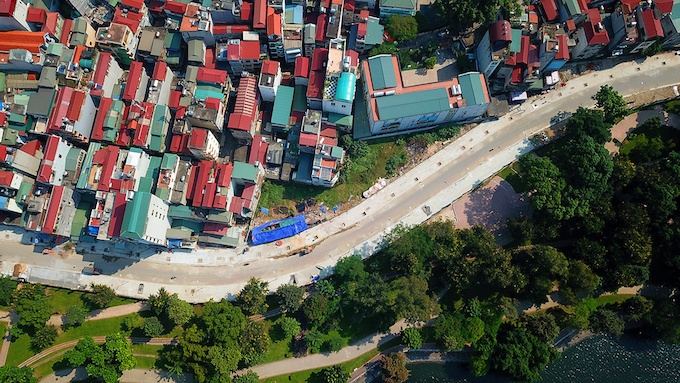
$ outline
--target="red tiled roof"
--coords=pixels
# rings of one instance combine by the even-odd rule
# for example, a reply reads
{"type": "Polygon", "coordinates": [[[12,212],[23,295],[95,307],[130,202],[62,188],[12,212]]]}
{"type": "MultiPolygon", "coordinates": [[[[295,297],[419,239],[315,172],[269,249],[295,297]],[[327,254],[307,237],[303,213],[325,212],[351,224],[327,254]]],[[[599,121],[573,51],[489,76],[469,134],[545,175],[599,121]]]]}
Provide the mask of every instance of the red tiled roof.
{"type": "Polygon", "coordinates": [[[218,235],[222,236],[226,235],[228,229],[228,225],[226,224],[218,223],[206,222],[203,227],[203,233],[214,235],[218,235]]]}
{"type": "Polygon", "coordinates": [[[71,19],[65,19],[63,24],[62,26],[61,37],[60,35],[59,40],[62,44],[69,45],[70,45],[69,36],[70,38],[70,31],[71,33],[73,23],[71,19]]]}
{"type": "Polygon", "coordinates": [[[250,30],[249,26],[245,25],[225,25],[219,24],[213,26],[213,35],[232,34],[240,34],[243,32],[250,30]]]}
{"type": "Polygon", "coordinates": [[[36,139],[37,140],[30,141],[20,147],[19,150],[24,152],[32,156],[33,156],[40,150],[41,146],[40,141],[36,139]]]}
{"type": "Polygon", "coordinates": [[[204,148],[207,136],[207,130],[198,128],[193,128],[191,132],[190,131],[190,136],[188,146],[195,148],[204,148]]]}
{"type": "Polygon", "coordinates": [[[511,83],[514,84],[518,84],[522,83],[523,79],[523,68],[518,66],[513,69],[511,77],[511,83]]]}
{"type": "Polygon", "coordinates": [[[249,131],[256,112],[258,104],[257,87],[257,79],[249,77],[241,79],[238,89],[233,113],[230,114],[228,122],[228,128],[231,129],[249,131]]]}
{"type": "Polygon", "coordinates": [[[0,0],[0,16],[6,17],[10,17],[13,16],[15,8],[16,8],[16,0],[0,0]]]}
{"type": "Polygon", "coordinates": [[[165,6],[165,2],[158,0],[151,0],[148,5],[148,8],[149,12],[154,13],[159,13],[163,12],[165,6]]]}
{"type": "Polygon", "coordinates": [[[213,48],[206,48],[205,59],[205,67],[206,67],[210,69],[215,69],[216,67],[215,50],[214,46],[213,48]]]}
{"type": "Polygon", "coordinates": [[[563,35],[557,35],[558,45],[558,52],[556,56],[555,55],[555,59],[568,61],[570,57],[569,55],[568,44],[568,39],[566,35],[562,34],[563,35]]]}
{"type": "Polygon", "coordinates": [[[240,44],[240,60],[259,60],[260,56],[260,45],[259,41],[242,41],[240,44]]]}
{"type": "Polygon", "coordinates": [[[253,23],[253,29],[263,29],[266,27],[267,15],[267,0],[254,0],[253,23]]]}
{"type": "Polygon", "coordinates": [[[645,31],[647,38],[665,37],[661,25],[660,20],[654,17],[654,12],[652,9],[648,9],[642,12],[643,20],[645,31]]]}
{"type": "Polygon", "coordinates": [[[311,99],[321,99],[323,91],[325,77],[325,73],[318,71],[312,71],[310,74],[306,98],[311,99]]]}
{"type": "Polygon", "coordinates": [[[182,93],[178,90],[171,90],[170,95],[169,104],[168,106],[173,109],[175,109],[179,107],[179,105],[182,93]]]}
{"type": "Polygon", "coordinates": [[[48,33],[51,35],[56,37],[56,33],[59,19],[60,17],[58,12],[46,12],[46,19],[43,25],[42,30],[43,33],[48,33]]]}
{"type": "Polygon", "coordinates": [[[359,15],[360,19],[369,19],[367,18],[371,15],[370,14],[369,10],[364,9],[359,11],[359,15]]]}
{"type": "Polygon", "coordinates": [[[212,109],[218,111],[219,111],[221,103],[221,100],[211,97],[207,97],[205,101],[206,108],[212,109]]]}
{"type": "Polygon", "coordinates": [[[216,164],[217,171],[218,173],[216,179],[217,184],[222,187],[229,187],[231,183],[231,179],[233,171],[233,165],[230,163],[226,164],[216,164]]]}
{"type": "Polygon", "coordinates": [[[122,8],[117,8],[114,15],[112,22],[115,23],[128,26],[132,32],[136,34],[139,30],[141,22],[143,16],[137,12],[129,11],[125,13],[122,12],[122,8]]]}
{"type": "MultiPolygon", "coordinates": [[[[98,56],[97,62],[93,79],[94,86],[95,85],[103,86],[108,70],[111,58],[111,53],[107,52],[101,52],[98,56]]],[[[97,96],[101,96],[103,90],[99,89],[92,88],[90,92],[93,95],[97,96]]]]}
{"type": "Polygon", "coordinates": [[[111,237],[116,237],[120,236],[120,234],[124,217],[126,204],[127,202],[126,195],[122,193],[116,193],[109,226],[108,235],[111,237]]]}
{"type": "Polygon", "coordinates": [[[577,0],[579,5],[580,10],[581,8],[582,13],[586,13],[588,10],[588,1],[586,0],[577,0]]]}
{"type": "Polygon", "coordinates": [[[46,19],[46,12],[44,9],[31,7],[28,11],[26,18],[27,23],[28,22],[37,23],[44,23],[46,19]]]}
{"type": "MultiPolygon", "coordinates": [[[[0,32],[0,51],[5,52],[9,51],[11,49],[25,49],[33,53],[40,53],[40,45],[44,44],[44,32],[6,31],[8,32],[0,32]]],[[[12,6],[12,13],[14,9],[12,6]]]]}
{"type": "Polygon", "coordinates": [[[213,206],[213,204],[216,192],[217,186],[214,182],[209,182],[205,187],[205,192],[203,198],[202,207],[204,207],[209,208],[213,206]]]}
{"type": "Polygon", "coordinates": [[[607,33],[605,28],[600,28],[601,18],[600,14],[598,9],[590,9],[588,12],[589,21],[585,22],[583,26],[587,41],[589,45],[607,44],[610,41],[607,33]]]}
{"type": "Polygon", "coordinates": [[[624,14],[630,14],[633,10],[640,2],[640,0],[620,0],[622,5],[622,9],[624,14]]]}
{"type": "Polygon", "coordinates": [[[165,8],[164,8],[166,12],[183,15],[186,13],[187,5],[187,4],[176,1],[168,0],[165,4],[165,8]]]}
{"type": "Polygon", "coordinates": [[[498,41],[511,41],[512,39],[511,27],[510,23],[506,20],[500,20],[490,25],[489,30],[489,34],[490,40],[492,44],[498,41]]]}
{"type": "Polygon", "coordinates": [[[262,67],[261,72],[266,74],[275,75],[278,73],[279,63],[276,61],[268,60],[264,60],[262,64],[262,67]]]}
{"type": "Polygon", "coordinates": [[[189,138],[189,134],[173,134],[171,141],[170,149],[169,151],[173,153],[182,153],[186,154],[190,153],[187,148],[189,138]]]}
{"type": "Polygon", "coordinates": [[[98,191],[109,191],[110,189],[108,182],[112,181],[112,178],[120,151],[119,147],[114,145],[110,145],[105,148],[99,150],[95,155],[93,159],[93,163],[102,164],[102,172],[98,186],[98,191]]]}
{"type": "Polygon", "coordinates": [[[122,97],[123,100],[130,101],[134,100],[141,81],[143,68],[143,63],[135,61],[131,63],[130,67],[129,72],[122,97]]]}
{"type": "Polygon", "coordinates": [[[244,188],[241,194],[241,197],[249,201],[253,199],[254,193],[255,195],[256,185],[254,184],[249,184],[244,187],[244,188]]]}
{"type": "Polygon", "coordinates": [[[671,13],[674,5],[674,0],[655,0],[654,3],[656,7],[660,10],[662,14],[669,13],[671,13]]]}
{"type": "Polygon", "coordinates": [[[355,9],[355,0],[345,0],[344,4],[343,5],[343,9],[350,11],[354,11],[355,9]]]}
{"type": "Polygon", "coordinates": [[[311,71],[325,71],[324,63],[328,60],[328,55],[329,51],[325,48],[316,48],[313,53],[311,64],[311,71]]]}
{"type": "Polygon", "coordinates": [[[317,142],[317,135],[308,133],[301,133],[300,136],[299,141],[299,146],[315,147],[317,142]]]}
{"type": "Polygon", "coordinates": [[[350,65],[353,66],[358,66],[359,64],[359,53],[356,51],[349,49],[345,51],[345,56],[350,58],[350,65]]]}
{"type": "Polygon", "coordinates": [[[68,110],[66,116],[69,120],[74,121],[79,120],[80,114],[82,110],[82,106],[83,106],[87,96],[85,92],[77,90],[73,92],[68,110]]]}
{"type": "Polygon", "coordinates": [[[282,27],[283,20],[282,19],[282,14],[275,12],[274,8],[268,6],[267,15],[267,26],[266,28],[268,36],[281,36],[283,32],[282,27]]]}
{"type": "Polygon", "coordinates": [[[236,214],[242,214],[245,203],[245,200],[240,197],[236,196],[233,196],[231,202],[229,205],[229,211],[236,214]]]}
{"type": "Polygon", "coordinates": [[[542,5],[547,17],[547,21],[552,21],[556,19],[558,15],[558,11],[557,6],[555,0],[541,0],[541,5],[542,5]]]}
{"type": "Polygon", "coordinates": [[[529,22],[533,24],[537,24],[539,20],[538,19],[538,14],[534,11],[532,11],[528,13],[529,18],[529,22]]]}
{"type": "Polygon", "coordinates": [[[322,124],[320,135],[324,137],[335,138],[337,135],[337,130],[334,126],[326,124],[322,124]]]}
{"type": "Polygon", "coordinates": [[[566,21],[567,29],[568,31],[572,31],[576,29],[575,21],[573,19],[569,19],[566,21]]]}
{"type": "Polygon", "coordinates": [[[253,16],[253,4],[250,2],[243,2],[241,6],[241,14],[240,16],[242,21],[245,22],[251,21],[253,16]]]}
{"type": "Polygon", "coordinates": [[[102,140],[104,133],[103,126],[106,114],[113,102],[112,98],[102,97],[92,130],[91,135],[91,140],[102,140]]]}
{"type": "Polygon", "coordinates": [[[307,78],[309,77],[310,62],[309,58],[308,58],[304,56],[301,56],[296,58],[295,65],[294,77],[298,77],[307,78]]]}
{"type": "Polygon", "coordinates": [[[167,71],[167,63],[163,61],[157,61],[155,64],[153,73],[152,78],[154,80],[158,80],[162,81],[165,80],[166,75],[167,71]]]}
{"type": "Polygon", "coordinates": [[[194,185],[192,188],[193,189],[192,206],[197,207],[202,206],[203,195],[206,185],[208,185],[208,181],[212,167],[213,162],[205,160],[200,162],[196,167],[196,172],[192,171],[192,179],[194,174],[196,174],[194,185]]]}
{"type": "Polygon", "coordinates": [[[11,186],[12,180],[14,177],[14,173],[8,171],[0,170],[0,185],[7,186],[11,186]]]}
{"type": "Polygon", "coordinates": [[[6,117],[7,117],[5,112],[4,111],[0,111],[0,127],[4,127],[4,126],[6,122],[6,117]]]}
{"type": "Polygon", "coordinates": [[[200,67],[197,74],[196,79],[201,82],[213,83],[222,85],[226,82],[227,72],[223,70],[212,69],[200,67]]]}
{"type": "Polygon", "coordinates": [[[530,38],[527,36],[523,35],[521,39],[521,49],[518,55],[517,60],[517,64],[523,64],[528,65],[529,61],[530,38]]]}
{"type": "Polygon", "coordinates": [[[122,0],[122,2],[121,3],[126,6],[136,9],[141,10],[144,4],[144,1],[142,0],[122,0]]]}
{"type": "Polygon", "coordinates": [[[61,205],[61,201],[63,194],[64,190],[64,186],[54,186],[51,194],[49,204],[42,229],[42,233],[51,234],[54,232],[54,229],[61,205]]]}
{"type": "Polygon", "coordinates": [[[316,34],[315,41],[325,41],[326,37],[327,19],[327,15],[322,13],[318,16],[316,26],[316,34]]]}
{"type": "Polygon", "coordinates": [[[262,164],[264,164],[266,160],[266,156],[268,145],[268,143],[262,140],[262,136],[254,136],[252,144],[250,148],[250,152],[248,160],[248,164],[255,164],[256,161],[258,161],[262,164]]]}

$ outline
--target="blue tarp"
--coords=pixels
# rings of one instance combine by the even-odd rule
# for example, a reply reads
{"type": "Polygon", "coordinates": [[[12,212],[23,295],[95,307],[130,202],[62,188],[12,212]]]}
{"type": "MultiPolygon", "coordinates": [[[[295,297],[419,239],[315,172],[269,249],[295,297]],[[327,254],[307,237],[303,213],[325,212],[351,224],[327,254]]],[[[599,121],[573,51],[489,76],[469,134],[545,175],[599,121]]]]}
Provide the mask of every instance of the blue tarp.
{"type": "Polygon", "coordinates": [[[168,247],[172,249],[173,248],[180,248],[182,244],[182,240],[180,239],[168,239],[168,247]]]}
{"type": "Polygon", "coordinates": [[[280,220],[275,220],[259,226],[253,229],[251,235],[252,244],[255,245],[272,242],[281,239],[293,236],[308,229],[308,227],[302,214],[293,217],[280,220]]]}
{"type": "Polygon", "coordinates": [[[99,227],[97,226],[88,226],[89,235],[96,236],[97,236],[99,231],[99,227]]]}

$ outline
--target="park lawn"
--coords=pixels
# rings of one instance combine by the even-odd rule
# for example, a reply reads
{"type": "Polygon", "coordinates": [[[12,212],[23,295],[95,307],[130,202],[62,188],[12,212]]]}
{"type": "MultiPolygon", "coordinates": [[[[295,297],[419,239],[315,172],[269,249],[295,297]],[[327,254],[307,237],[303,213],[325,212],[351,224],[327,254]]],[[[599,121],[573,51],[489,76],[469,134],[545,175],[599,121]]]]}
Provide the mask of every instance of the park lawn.
{"type": "Polygon", "coordinates": [[[292,339],[288,338],[284,339],[280,329],[278,325],[285,316],[285,315],[278,315],[274,317],[266,319],[263,322],[266,330],[270,336],[271,342],[268,353],[262,363],[267,363],[293,357],[292,356],[292,339]]]}
{"type": "Polygon", "coordinates": [[[664,145],[663,151],[664,153],[672,149],[677,148],[680,143],[680,130],[662,125],[661,127],[657,128],[646,126],[641,126],[635,129],[623,142],[619,151],[622,154],[630,154],[635,148],[643,143],[644,139],[642,139],[641,134],[643,134],[649,140],[657,137],[660,138],[664,145]]]}
{"type": "Polygon", "coordinates": [[[157,365],[156,365],[159,359],[155,358],[145,357],[141,357],[137,356],[135,357],[136,361],[136,365],[135,368],[138,369],[153,369],[158,368],[157,365]]]}
{"type": "MultiPolygon", "coordinates": [[[[664,104],[664,108],[666,111],[680,115],[680,100],[673,100],[664,104]]],[[[680,128],[680,127],[676,127],[676,128],[680,128]]]]}
{"type": "Polygon", "coordinates": [[[161,345],[139,344],[132,344],[131,346],[133,354],[143,354],[154,355],[158,356],[160,352],[165,346],[161,345]]]}
{"type": "MultiPolygon", "coordinates": [[[[394,339],[384,344],[377,349],[374,349],[356,358],[341,364],[345,371],[350,373],[362,366],[379,353],[380,351],[385,350],[400,344],[400,339],[394,339]]],[[[260,380],[260,383],[277,383],[290,382],[295,383],[318,382],[318,380],[310,379],[314,373],[318,372],[322,369],[311,369],[313,370],[308,370],[285,375],[276,376],[260,380]]]]}
{"type": "Polygon", "coordinates": [[[528,191],[528,186],[521,176],[520,173],[520,167],[517,161],[512,163],[512,164],[506,167],[497,174],[498,176],[502,178],[509,183],[517,193],[523,193],[528,191]]]}
{"type": "Polygon", "coordinates": [[[350,194],[357,198],[380,178],[386,176],[386,164],[391,157],[398,155],[403,151],[403,144],[386,141],[379,141],[368,144],[368,153],[363,157],[356,160],[350,160],[344,163],[342,171],[344,175],[345,181],[337,184],[332,188],[316,187],[292,182],[286,183],[267,181],[263,184],[260,201],[260,206],[270,208],[282,205],[293,209],[296,202],[312,199],[319,203],[324,203],[327,207],[332,207],[339,203],[348,202],[350,194]]]}
{"type": "Polygon", "coordinates": [[[594,298],[597,307],[608,305],[606,304],[620,303],[636,295],[634,294],[613,294],[611,295],[604,295],[594,298]]]}
{"type": "Polygon", "coordinates": [[[7,329],[7,322],[0,322],[0,333],[4,335],[7,329]]]}
{"type": "MultiPolygon", "coordinates": [[[[84,292],[58,288],[48,287],[46,292],[47,300],[56,314],[65,314],[67,310],[71,307],[79,305],[84,305],[87,307],[84,297],[89,293],[84,292]]],[[[135,300],[126,298],[116,297],[109,306],[110,307],[118,306],[126,304],[135,303],[135,300]]]]}
{"type": "Polygon", "coordinates": [[[22,335],[14,339],[10,345],[8,355],[6,361],[6,365],[11,366],[17,366],[21,363],[29,358],[35,354],[31,348],[30,336],[26,334],[22,334],[22,335]]]}

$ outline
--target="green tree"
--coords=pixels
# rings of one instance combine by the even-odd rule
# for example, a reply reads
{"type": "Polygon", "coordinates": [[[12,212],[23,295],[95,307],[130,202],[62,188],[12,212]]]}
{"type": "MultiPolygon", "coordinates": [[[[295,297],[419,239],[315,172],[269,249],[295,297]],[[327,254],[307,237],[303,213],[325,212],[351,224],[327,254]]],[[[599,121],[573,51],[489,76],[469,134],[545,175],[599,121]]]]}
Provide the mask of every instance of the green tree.
{"type": "Polygon", "coordinates": [[[409,376],[409,372],[406,366],[406,356],[401,352],[399,353],[392,353],[388,355],[383,355],[380,362],[382,373],[382,380],[386,383],[405,383],[409,376]]]}
{"type": "Polygon", "coordinates": [[[434,336],[441,348],[447,351],[462,349],[465,343],[465,340],[462,331],[465,319],[459,312],[449,313],[450,312],[445,312],[438,316],[434,324],[434,336]]]}
{"type": "Polygon", "coordinates": [[[420,349],[422,346],[422,336],[419,329],[412,327],[408,327],[402,331],[401,336],[401,340],[405,345],[411,349],[420,349]]]}
{"type": "Polygon", "coordinates": [[[149,309],[155,316],[160,317],[164,317],[167,313],[167,309],[172,296],[164,287],[161,287],[156,294],[150,295],[147,302],[149,309]]]}
{"type": "Polygon", "coordinates": [[[375,46],[369,51],[368,56],[370,57],[382,54],[391,54],[389,55],[395,54],[398,52],[398,48],[397,48],[395,43],[387,41],[375,46]]]}
{"type": "Polygon", "coordinates": [[[92,293],[85,296],[86,301],[94,307],[99,309],[108,307],[108,306],[116,297],[115,291],[110,287],[106,285],[100,284],[91,283],[92,293]]]}
{"type": "Polygon", "coordinates": [[[407,69],[411,64],[412,66],[413,62],[410,51],[405,49],[400,49],[396,54],[398,58],[400,65],[401,69],[407,69]]]}
{"type": "Polygon", "coordinates": [[[14,297],[14,309],[19,317],[18,328],[28,332],[33,332],[43,327],[52,314],[52,308],[46,298],[44,285],[36,284],[24,284],[21,289],[17,290],[14,297]]]}
{"type": "Polygon", "coordinates": [[[544,311],[537,311],[539,312],[524,316],[523,321],[528,332],[544,342],[552,342],[559,333],[560,330],[553,315],[544,311]]]}
{"type": "Polygon", "coordinates": [[[545,211],[553,218],[560,220],[570,215],[562,205],[562,196],[566,187],[566,183],[558,167],[547,157],[537,157],[531,154],[528,154],[521,157],[519,162],[523,178],[527,184],[531,194],[530,201],[532,205],[535,209],[545,211]]]}
{"type": "Polygon", "coordinates": [[[233,382],[234,383],[258,383],[259,381],[259,377],[257,373],[251,370],[249,370],[243,374],[238,375],[234,377],[233,382]]]}
{"type": "Polygon", "coordinates": [[[56,327],[52,325],[45,325],[47,326],[40,327],[31,338],[31,345],[34,349],[39,351],[44,349],[52,345],[56,339],[58,335],[56,327]]]}
{"type": "Polygon", "coordinates": [[[620,304],[621,313],[628,318],[632,320],[639,320],[643,318],[651,311],[653,307],[653,303],[645,297],[639,295],[635,295],[620,304]]]}
{"type": "Polygon", "coordinates": [[[256,322],[248,320],[239,338],[239,343],[241,346],[241,354],[243,359],[243,363],[248,367],[261,363],[266,356],[270,343],[270,338],[262,322],[256,322]]]}
{"type": "Polygon", "coordinates": [[[185,301],[178,298],[177,294],[173,294],[173,296],[170,300],[167,307],[167,315],[169,320],[173,326],[182,326],[186,324],[194,315],[194,313],[192,305],[185,301]]]}
{"type": "Polygon", "coordinates": [[[128,336],[137,328],[139,327],[138,323],[140,319],[140,318],[139,314],[135,313],[136,314],[125,316],[125,317],[122,324],[121,323],[121,328],[124,334],[128,336]]]}
{"type": "Polygon", "coordinates": [[[611,310],[603,308],[599,308],[599,309],[590,314],[589,320],[590,322],[590,329],[595,332],[603,332],[608,333],[617,337],[622,336],[625,325],[625,323],[618,314],[611,310]]]}
{"type": "Polygon", "coordinates": [[[340,140],[340,144],[347,152],[352,159],[356,159],[361,158],[367,155],[369,150],[368,144],[362,140],[353,140],[351,134],[346,134],[341,136],[340,140]]]}
{"type": "MultiPolygon", "coordinates": [[[[611,125],[613,121],[608,120],[606,116],[608,111],[607,107],[604,111],[594,109],[590,109],[579,107],[575,113],[570,117],[567,123],[567,130],[570,134],[583,133],[589,136],[598,144],[603,144],[611,140],[611,125]]],[[[610,111],[610,113],[617,113],[616,116],[620,115],[622,112],[614,112],[610,111]]],[[[606,84],[600,91],[607,86],[606,84]]],[[[596,99],[597,95],[592,98],[596,99]]]]}
{"type": "Polygon", "coordinates": [[[108,335],[104,344],[100,346],[96,345],[91,337],[87,337],[79,341],[75,348],[66,354],[65,358],[72,367],[85,366],[89,376],[96,379],[101,379],[106,383],[116,383],[122,375],[122,371],[128,370],[134,368],[136,364],[136,360],[132,353],[131,345],[123,335],[117,334],[108,335]]]}
{"type": "Polygon", "coordinates": [[[404,317],[408,323],[415,324],[429,321],[434,316],[439,314],[441,310],[435,298],[428,293],[428,284],[425,278],[417,276],[401,277],[394,281],[393,285],[397,293],[395,300],[395,310],[398,315],[404,317]]]}
{"type": "Polygon", "coordinates": [[[333,365],[335,366],[326,367],[322,369],[319,373],[322,383],[347,383],[350,377],[349,373],[345,371],[343,367],[339,365],[333,365]]]}
{"type": "Polygon", "coordinates": [[[339,336],[335,336],[327,341],[327,346],[329,351],[336,352],[340,351],[345,345],[345,340],[341,337],[338,335],[339,336]]]}
{"type": "Polygon", "coordinates": [[[165,329],[158,317],[153,316],[145,319],[144,323],[142,328],[144,333],[147,337],[157,337],[164,333],[165,329]]]}
{"type": "Polygon", "coordinates": [[[266,302],[266,295],[268,292],[268,283],[257,278],[251,277],[247,283],[239,293],[236,300],[246,315],[251,315],[262,314],[267,311],[268,306],[266,302]]]}
{"type": "Polygon", "coordinates": [[[429,56],[431,57],[427,57],[424,61],[424,66],[428,69],[433,69],[435,66],[437,62],[437,60],[435,56],[429,56]]]}
{"type": "Polygon", "coordinates": [[[580,260],[573,260],[569,262],[567,277],[563,285],[577,292],[581,292],[590,293],[596,289],[599,284],[600,279],[590,268],[590,267],[580,260]]]}
{"type": "Polygon", "coordinates": [[[306,333],[304,338],[310,353],[314,353],[318,352],[323,344],[324,338],[323,334],[316,330],[311,330],[306,333]]]}
{"type": "Polygon", "coordinates": [[[334,302],[321,295],[311,295],[304,302],[302,308],[305,317],[313,329],[320,328],[330,320],[335,311],[334,302]]]}
{"type": "Polygon", "coordinates": [[[475,24],[479,23],[482,24],[492,22],[498,13],[500,7],[514,12],[514,14],[519,14],[518,3],[516,0],[480,0],[476,1],[466,0],[462,1],[456,0],[437,0],[434,5],[437,12],[448,24],[452,33],[461,33],[465,32],[475,24]]]}
{"type": "Polygon", "coordinates": [[[285,339],[289,339],[295,336],[301,331],[301,327],[299,322],[295,318],[289,317],[284,317],[279,324],[282,333],[285,339]]]}
{"type": "Polygon", "coordinates": [[[16,289],[17,283],[11,279],[10,275],[4,275],[0,277],[0,306],[7,306],[11,304],[16,289]]]}
{"type": "Polygon", "coordinates": [[[417,36],[418,30],[418,24],[415,18],[409,15],[390,15],[385,22],[385,29],[388,34],[398,42],[404,42],[412,40],[417,36]]]}
{"type": "Polygon", "coordinates": [[[298,311],[302,304],[305,292],[301,287],[289,284],[285,284],[278,287],[276,291],[276,295],[278,299],[280,305],[283,311],[293,313],[298,311]]]}
{"type": "Polygon", "coordinates": [[[625,116],[627,113],[626,106],[627,104],[623,97],[609,85],[603,85],[592,98],[592,99],[596,101],[596,106],[603,109],[605,118],[608,123],[613,124],[620,118],[625,116]]]}
{"type": "Polygon", "coordinates": [[[334,287],[332,283],[328,280],[324,279],[324,280],[317,281],[316,286],[318,293],[330,299],[335,297],[336,296],[336,292],[334,287]]]}
{"type": "Polygon", "coordinates": [[[65,315],[64,326],[65,328],[76,327],[80,326],[84,322],[87,317],[89,313],[87,309],[81,304],[77,304],[79,305],[72,306],[68,309],[65,315]]]}
{"type": "Polygon", "coordinates": [[[535,381],[540,380],[540,373],[547,365],[558,357],[559,353],[557,350],[535,336],[529,333],[526,329],[520,327],[507,329],[499,333],[496,347],[493,355],[490,359],[491,365],[494,369],[506,373],[516,380],[523,381],[535,381]]]}
{"type": "Polygon", "coordinates": [[[38,379],[33,376],[34,370],[28,366],[20,368],[15,366],[2,366],[0,369],[0,381],[4,383],[38,383],[38,379]]]}
{"type": "Polygon", "coordinates": [[[533,303],[540,304],[547,302],[547,295],[553,291],[553,287],[554,281],[562,280],[568,276],[568,262],[565,256],[560,252],[554,248],[549,246],[533,246],[528,248],[524,248],[515,253],[513,263],[517,264],[520,269],[528,278],[528,282],[525,287],[525,291],[530,297],[533,303]]]}

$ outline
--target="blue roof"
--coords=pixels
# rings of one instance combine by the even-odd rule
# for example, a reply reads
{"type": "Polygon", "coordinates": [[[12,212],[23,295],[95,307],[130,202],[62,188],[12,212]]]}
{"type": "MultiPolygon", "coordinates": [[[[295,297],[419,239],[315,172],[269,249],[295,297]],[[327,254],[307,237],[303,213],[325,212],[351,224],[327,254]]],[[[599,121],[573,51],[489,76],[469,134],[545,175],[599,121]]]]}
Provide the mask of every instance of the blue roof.
{"type": "Polygon", "coordinates": [[[303,24],[303,6],[294,4],[287,4],[285,7],[285,22],[288,24],[303,24]]]}
{"type": "Polygon", "coordinates": [[[335,98],[336,100],[350,103],[354,101],[356,82],[356,76],[354,73],[346,72],[342,72],[337,84],[337,88],[335,98]]]}
{"type": "Polygon", "coordinates": [[[280,220],[274,220],[254,228],[253,228],[251,236],[253,245],[271,242],[295,235],[308,229],[308,227],[305,221],[304,215],[301,214],[293,217],[280,220]]]}

